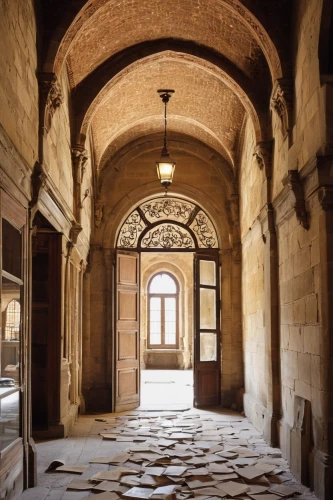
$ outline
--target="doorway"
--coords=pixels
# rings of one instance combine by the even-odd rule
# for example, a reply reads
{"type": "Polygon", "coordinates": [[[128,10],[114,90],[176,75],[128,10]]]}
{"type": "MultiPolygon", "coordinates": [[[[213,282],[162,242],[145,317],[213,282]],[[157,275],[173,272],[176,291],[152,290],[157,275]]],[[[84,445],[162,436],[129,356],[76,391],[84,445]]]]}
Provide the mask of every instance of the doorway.
{"type": "Polygon", "coordinates": [[[31,381],[32,403],[32,430],[34,437],[39,437],[51,436],[60,421],[60,377],[61,355],[61,266],[62,244],[61,236],[38,211],[34,219],[35,230],[32,240],[32,309],[31,332],[31,381]]]}
{"type": "Polygon", "coordinates": [[[141,254],[141,324],[140,347],[141,355],[140,359],[141,377],[141,406],[180,406],[192,407],[193,403],[193,307],[194,303],[193,286],[193,253],[145,252],[141,254]]]}
{"type": "Polygon", "coordinates": [[[165,196],[146,201],[135,208],[124,221],[118,232],[116,247],[115,272],[114,361],[113,408],[117,411],[135,408],[140,404],[140,370],[171,370],[193,369],[194,391],[194,406],[219,405],[221,392],[220,321],[220,275],[218,253],[218,237],[213,223],[205,212],[199,206],[185,200],[165,196]]]}

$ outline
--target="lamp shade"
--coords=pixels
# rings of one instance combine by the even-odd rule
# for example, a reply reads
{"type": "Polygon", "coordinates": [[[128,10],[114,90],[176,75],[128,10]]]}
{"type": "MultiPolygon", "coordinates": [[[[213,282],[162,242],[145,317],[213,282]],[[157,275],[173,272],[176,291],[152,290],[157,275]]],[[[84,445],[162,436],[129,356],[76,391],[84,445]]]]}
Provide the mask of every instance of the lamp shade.
{"type": "Polygon", "coordinates": [[[172,182],[176,163],[170,156],[167,150],[163,148],[162,153],[160,159],[156,163],[158,177],[160,181],[163,186],[168,187],[172,182]]]}

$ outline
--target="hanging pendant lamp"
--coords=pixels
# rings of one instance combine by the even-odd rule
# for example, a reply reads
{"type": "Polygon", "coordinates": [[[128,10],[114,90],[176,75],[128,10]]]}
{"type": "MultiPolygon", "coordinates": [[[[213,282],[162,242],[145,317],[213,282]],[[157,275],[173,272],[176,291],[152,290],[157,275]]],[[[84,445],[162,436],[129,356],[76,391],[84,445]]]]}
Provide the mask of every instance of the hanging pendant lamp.
{"type": "Polygon", "coordinates": [[[171,94],[175,92],[174,90],[162,89],[157,91],[160,95],[165,107],[164,118],[164,144],[161,153],[161,157],[156,163],[158,177],[165,190],[166,195],[168,188],[171,185],[173,178],[176,162],[171,158],[167,148],[166,139],[166,129],[167,123],[166,110],[167,104],[171,98],[171,94]]]}

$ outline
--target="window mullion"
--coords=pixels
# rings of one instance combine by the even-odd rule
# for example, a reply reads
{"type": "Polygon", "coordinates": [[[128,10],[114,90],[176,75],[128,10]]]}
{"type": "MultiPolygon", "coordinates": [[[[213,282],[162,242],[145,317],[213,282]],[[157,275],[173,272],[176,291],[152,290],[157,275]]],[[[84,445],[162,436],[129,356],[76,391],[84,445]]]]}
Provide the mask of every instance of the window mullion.
{"type": "Polygon", "coordinates": [[[161,341],[162,347],[165,347],[165,298],[163,297],[161,297],[161,341]]]}

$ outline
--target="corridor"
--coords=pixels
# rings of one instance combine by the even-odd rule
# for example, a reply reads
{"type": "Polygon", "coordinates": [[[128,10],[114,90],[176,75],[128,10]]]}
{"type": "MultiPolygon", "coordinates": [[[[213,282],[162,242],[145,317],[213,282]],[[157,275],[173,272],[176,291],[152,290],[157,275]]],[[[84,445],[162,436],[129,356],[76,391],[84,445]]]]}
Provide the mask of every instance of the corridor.
{"type": "Polygon", "coordinates": [[[20,496],[20,500],[77,500],[89,497],[97,500],[138,499],[148,499],[161,500],[169,498],[184,500],[193,498],[197,500],[231,498],[246,500],[278,500],[282,498],[297,498],[301,500],[316,500],[315,496],[293,478],[285,459],[281,458],[280,450],[269,447],[248,420],[236,412],[217,410],[204,411],[193,409],[184,412],[164,411],[143,411],[137,410],[120,414],[86,415],[80,417],[69,438],[38,443],[38,487],[27,490],[20,496]],[[79,466],[83,469],[79,475],[63,471],[44,472],[54,460],[60,460],[66,466],[79,466]],[[164,497],[155,488],[167,486],[164,497]]]}
{"type": "Polygon", "coordinates": [[[239,500],[278,500],[298,493],[300,498],[312,498],[306,487],[320,500],[332,500],[333,473],[333,0],[110,0],[0,0],[0,300],[0,500],[67,500],[102,494],[101,476],[86,482],[101,471],[113,479],[100,499],[170,500],[235,498],[239,500]],[[44,471],[57,456],[67,465],[84,464],[81,474],[44,471]],[[118,465],[137,472],[120,477],[114,470],[118,465]],[[79,481],[80,491],[67,489],[73,479],[79,481]],[[166,486],[164,493],[152,491],[158,485],[166,486]],[[146,490],[128,492],[131,486],[146,490]]]}

